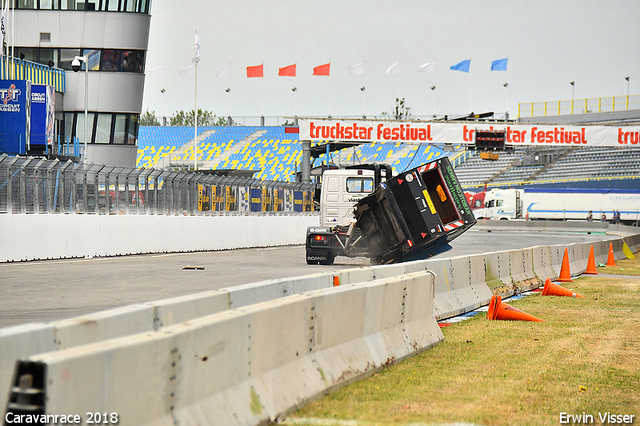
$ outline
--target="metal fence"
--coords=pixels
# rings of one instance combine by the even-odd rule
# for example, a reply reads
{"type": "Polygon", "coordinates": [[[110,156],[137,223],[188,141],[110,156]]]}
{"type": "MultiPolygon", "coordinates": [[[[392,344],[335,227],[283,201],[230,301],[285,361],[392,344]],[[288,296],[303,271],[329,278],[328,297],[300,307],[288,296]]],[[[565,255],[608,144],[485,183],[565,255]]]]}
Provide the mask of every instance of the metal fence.
{"type": "Polygon", "coordinates": [[[640,109],[640,95],[633,95],[629,96],[621,96],[567,100],[542,102],[518,103],[518,116],[522,118],[529,117],[553,116],[579,114],[620,111],[636,109],[640,109]]]}
{"type": "Polygon", "coordinates": [[[5,155],[0,156],[0,213],[28,214],[35,213],[123,214],[202,215],[237,214],[294,214],[314,211],[313,198],[315,186],[309,184],[258,180],[254,178],[212,175],[201,172],[182,172],[167,170],[130,168],[92,164],[86,164],[29,157],[13,157],[5,155]]]}

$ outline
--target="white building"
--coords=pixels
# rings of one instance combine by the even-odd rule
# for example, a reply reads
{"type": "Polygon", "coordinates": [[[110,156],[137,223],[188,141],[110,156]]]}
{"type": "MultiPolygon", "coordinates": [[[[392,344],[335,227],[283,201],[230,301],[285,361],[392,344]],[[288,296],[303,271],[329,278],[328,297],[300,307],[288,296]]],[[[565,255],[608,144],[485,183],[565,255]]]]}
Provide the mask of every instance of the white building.
{"type": "Polygon", "coordinates": [[[142,109],[145,63],[149,35],[151,0],[6,0],[16,7],[15,20],[15,57],[59,68],[66,70],[66,90],[64,94],[56,93],[56,133],[61,139],[78,138],[80,146],[84,146],[85,77],[84,64],[81,72],[72,72],[71,63],[76,56],[87,56],[89,64],[88,81],[88,131],[86,161],[90,163],[135,167],[136,161],[139,116],[142,109]]]}

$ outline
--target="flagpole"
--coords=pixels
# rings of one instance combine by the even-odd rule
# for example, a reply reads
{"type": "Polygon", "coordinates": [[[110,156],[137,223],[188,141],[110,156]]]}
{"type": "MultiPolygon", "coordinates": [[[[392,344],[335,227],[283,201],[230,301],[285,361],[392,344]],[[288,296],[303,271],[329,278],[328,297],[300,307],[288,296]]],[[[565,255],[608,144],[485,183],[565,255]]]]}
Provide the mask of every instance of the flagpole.
{"type": "Polygon", "coordinates": [[[194,55],[192,61],[195,65],[195,70],[194,99],[195,103],[194,118],[194,171],[198,171],[198,156],[197,141],[198,119],[197,85],[198,79],[198,75],[197,71],[200,58],[200,52],[198,36],[197,37],[197,31],[195,32],[194,55]]]}
{"type": "MultiPolygon", "coordinates": [[[[509,112],[508,114],[509,104],[508,99],[509,89],[508,80],[509,82],[508,73],[508,68],[506,71],[507,78],[505,83],[506,85],[506,102],[505,115],[505,119],[508,120],[509,118],[509,112]]],[[[507,56],[507,61],[509,57],[510,56],[507,56]]]]}
{"type": "Polygon", "coordinates": [[[197,87],[198,75],[197,71],[198,67],[198,62],[196,62],[195,65],[195,108],[194,119],[195,117],[194,124],[194,170],[198,170],[197,156],[198,158],[197,144],[197,140],[198,118],[198,112],[197,91],[197,87]]]}
{"type": "MultiPolygon", "coordinates": [[[[332,82],[331,78],[329,78],[329,117],[331,117],[331,108],[332,86],[332,82]]],[[[328,163],[328,158],[327,160],[327,165],[328,163]]],[[[331,62],[328,63],[331,64],[331,62]]],[[[330,77],[330,75],[328,76],[330,77]]]]}
{"type": "MultiPolygon", "coordinates": [[[[473,112],[472,103],[472,90],[473,84],[472,86],[473,81],[472,77],[472,73],[469,72],[470,84],[470,96],[469,107],[469,111],[470,113],[473,112]]],[[[468,60],[471,61],[472,57],[468,60]]]]}
{"type": "Polygon", "coordinates": [[[15,55],[15,4],[14,2],[14,6],[12,9],[12,28],[11,35],[12,33],[11,42],[11,78],[15,80],[15,67],[13,63],[13,59],[15,55]]]}
{"type": "Polygon", "coordinates": [[[0,48],[0,50],[4,50],[4,60],[2,64],[2,79],[8,79],[8,54],[9,44],[7,41],[8,37],[7,36],[8,16],[4,16],[4,11],[9,12],[4,8],[8,8],[9,0],[5,0],[2,10],[3,10],[2,15],[2,24],[4,28],[2,28],[3,36],[3,44],[0,48]]]}

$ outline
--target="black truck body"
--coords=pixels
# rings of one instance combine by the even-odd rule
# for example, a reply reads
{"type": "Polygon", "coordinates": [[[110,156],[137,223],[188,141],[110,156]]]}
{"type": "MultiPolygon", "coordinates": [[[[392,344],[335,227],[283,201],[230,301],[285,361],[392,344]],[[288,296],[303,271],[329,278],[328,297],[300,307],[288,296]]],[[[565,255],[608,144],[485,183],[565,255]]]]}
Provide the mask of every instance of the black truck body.
{"type": "Polygon", "coordinates": [[[358,201],[354,208],[355,223],[348,227],[310,227],[307,231],[306,247],[307,263],[331,264],[338,255],[353,257],[360,256],[369,257],[374,264],[385,264],[427,258],[452,248],[448,243],[474,225],[476,221],[448,158],[444,157],[402,173],[380,183],[372,193],[358,201]]]}

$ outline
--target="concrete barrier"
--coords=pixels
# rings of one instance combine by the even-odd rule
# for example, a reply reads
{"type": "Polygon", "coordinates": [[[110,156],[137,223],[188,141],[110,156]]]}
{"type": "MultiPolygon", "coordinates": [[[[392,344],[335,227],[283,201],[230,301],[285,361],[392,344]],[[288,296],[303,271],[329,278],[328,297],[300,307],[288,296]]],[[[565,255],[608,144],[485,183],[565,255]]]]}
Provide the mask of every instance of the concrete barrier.
{"type": "Polygon", "coordinates": [[[30,372],[34,377],[34,383],[45,383],[46,413],[106,413],[108,417],[117,415],[119,425],[230,424],[258,424],[270,422],[330,390],[366,376],[440,342],[443,336],[433,317],[434,282],[432,273],[418,272],[397,277],[381,279],[359,286],[352,285],[316,291],[210,315],[159,330],[33,356],[19,364],[17,378],[30,372]]]}
{"type": "Polygon", "coordinates": [[[38,214],[1,214],[0,219],[0,262],[70,258],[92,256],[111,256],[133,254],[172,252],[182,252],[300,244],[308,226],[318,225],[318,216],[309,214],[260,216],[190,216],[130,215],[38,214]],[[25,233],[26,228],[31,232],[25,233]]]}
{"type": "Polygon", "coordinates": [[[473,228],[477,230],[506,231],[525,231],[566,232],[595,233],[608,233],[610,228],[613,232],[626,232],[625,229],[630,227],[622,226],[623,230],[619,231],[617,227],[621,225],[614,225],[604,222],[570,221],[516,220],[478,220],[477,224],[473,228]]]}
{"type": "Polygon", "coordinates": [[[510,274],[509,253],[508,251],[501,251],[499,252],[493,252],[484,254],[485,258],[485,282],[492,290],[499,287],[508,287],[512,286],[513,282],[510,274]]]}
{"type": "MultiPolygon", "coordinates": [[[[382,278],[420,271],[432,270],[436,273],[434,314],[439,320],[473,310],[487,303],[492,293],[490,288],[505,286],[502,294],[511,294],[517,290],[507,287],[515,282],[536,278],[543,281],[548,276],[556,278],[560,270],[565,246],[538,246],[530,249],[491,253],[447,259],[434,259],[397,264],[358,268],[262,282],[110,310],[48,324],[34,324],[0,329],[0,398],[5,401],[8,387],[1,384],[11,381],[15,360],[39,353],[65,349],[139,333],[155,331],[219,312],[315,290],[332,288],[336,276],[341,286],[358,283],[362,285],[382,278]]],[[[622,238],[608,240],[593,243],[597,262],[606,263],[610,242],[614,243],[616,259],[624,258],[622,238]]],[[[571,245],[572,274],[585,269],[590,244],[571,245]]],[[[627,245],[636,248],[640,243],[640,234],[626,233],[627,245]]]]}
{"type": "Polygon", "coordinates": [[[536,277],[543,281],[548,277],[552,279],[557,278],[557,272],[552,268],[551,263],[551,256],[550,254],[551,250],[549,246],[535,246],[531,248],[532,252],[533,262],[533,269],[536,277]]]}
{"type": "Polygon", "coordinates": [[[460,256],[435,263],[444,268],[442,275],[445,279],[437,282],[440,286],[436,285],[436,293],[434,303],[434,313],[437,320],[454,316],[471,311],[489,302],[492,292],[484,281],[484,256],[460,256]],[[442,288],[446,283],[446,289],[442,288]]]}

